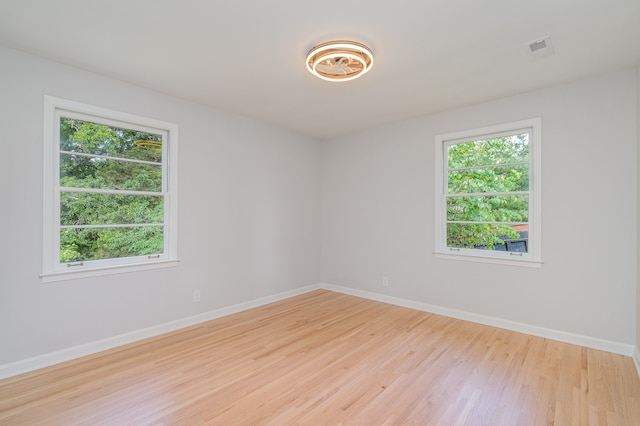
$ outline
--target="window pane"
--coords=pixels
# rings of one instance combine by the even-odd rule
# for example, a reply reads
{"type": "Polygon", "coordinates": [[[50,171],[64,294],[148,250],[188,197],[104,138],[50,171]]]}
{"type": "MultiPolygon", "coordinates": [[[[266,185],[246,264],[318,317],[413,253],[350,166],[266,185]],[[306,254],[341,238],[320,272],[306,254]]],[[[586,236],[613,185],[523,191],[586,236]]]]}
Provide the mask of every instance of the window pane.
{"type": "Polygon", "coordinates": [[[162,192],[162,165],[145,164],[113,160],[60,153],[60,187],[66,187],[127,190],[157,192],[162,192]]]}
{"type": "Polygon", "coordinates": [[[151,196],[70,192],[61,192],[60,197],[60,212],[61,226],[123,224],[164,223],[164,205],[162,196],[151,196]]]}
{"type": "Polygon", "coordinates": [[[522,231],[527,226],[514,226],[490,224],[455,224],[449,223],[447,226],[447,246],[454,248],[462,248],[484,250],[509,251],[514,252],[522,252],[526,253],[528,248],[528,234],[526,230],[522,231]]]}
{"type": "Polygon", "coordinates": [[[448,180],[448,194],[465,193],[498,192],[524,191],[528,191],[529,187],[529,182],[528,165],[514,165],[512,166],[498,166],[475,169],[453,170],[449,171],[448,180]]]}
{"type": "Polygon", "coordinates": [[[60,229],[60,263],[96,260],[162,254],[164,249],[163,227],[157,226],[150,226],[146,227],[108,228],[60,229]]]}
{"type": "Polygon", "coordinates": [[[447,197],[447,221],[499,222],[528,222],[528,195],[505,195],[503,196],[481,196],[447,197]]]}
{"type": "Polygon", "coordinates": [[[69,118],[60,118],[60,150],[74,152],[156,162],[160,163],[162,158],[162,135],[155,135],[134,130],[115,127],[69,118]]]}
{"type": "Polygon", "coordinates": [[[528,162],[529,149],[528,151],[529,133],[521,134],[496,138],[465,142],[454,144],[448,147],[447,155],[448,165],[449,169],[498,164],[502,164],[522,162],[528,162]]]}

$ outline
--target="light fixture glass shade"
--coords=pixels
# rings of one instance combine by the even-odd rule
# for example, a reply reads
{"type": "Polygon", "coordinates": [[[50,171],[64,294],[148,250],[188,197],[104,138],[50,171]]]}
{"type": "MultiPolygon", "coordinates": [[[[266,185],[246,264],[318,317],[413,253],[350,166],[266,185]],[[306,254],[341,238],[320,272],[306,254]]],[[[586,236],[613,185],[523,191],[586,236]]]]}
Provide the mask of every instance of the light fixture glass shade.
{"type": "Polygon", "coordinates": [[[373,56],[371,50],[366,46],[357,42],[347,41],[333,41],[318,45],[312,48],[307,55],[306,66],[311,73],[324,80],[331,81],[347,81],[352,80],[361,76],[370,70],[373,64],[373,56]]]}

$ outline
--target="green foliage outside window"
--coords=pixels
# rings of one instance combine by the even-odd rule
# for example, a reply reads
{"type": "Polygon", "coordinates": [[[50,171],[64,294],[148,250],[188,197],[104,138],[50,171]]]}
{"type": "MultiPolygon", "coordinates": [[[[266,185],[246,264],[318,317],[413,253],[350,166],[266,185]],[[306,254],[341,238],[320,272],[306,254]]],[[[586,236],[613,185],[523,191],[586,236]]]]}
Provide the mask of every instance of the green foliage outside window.
{"type": "Polygon", "coordinates": [[[528,222],[529,203],[528,194],[503,194],[501,193],[524,192],[529,191],[529,154],[528,133],[517,135],[451,144],[447,152],[448,171],[446,208],[447,212],[447,247],[470,248],[484,247],[495,250],[496,245],[504,245],[504,240],[500,237],[518,238],[519,234],[511,224],[528,222]]]}
{"type": "Polygon", "coordinates": [[[60,224],[67,227],[60,229],[60,262],[69,262],[128,257],[162,253],[164,245],[163,226],[140,226],[164,223],[164,199],[162,195],[162,137],[158,135],[67,118],[61,118],[60,126],[60,224]],[[156,149],[145,148],[139,141],[150,141],[156,149]],[[134,193],[118,193],[118,191],[134,191],[134,193]],[[141,191],[145,194],[135,194],[141,191]]]}

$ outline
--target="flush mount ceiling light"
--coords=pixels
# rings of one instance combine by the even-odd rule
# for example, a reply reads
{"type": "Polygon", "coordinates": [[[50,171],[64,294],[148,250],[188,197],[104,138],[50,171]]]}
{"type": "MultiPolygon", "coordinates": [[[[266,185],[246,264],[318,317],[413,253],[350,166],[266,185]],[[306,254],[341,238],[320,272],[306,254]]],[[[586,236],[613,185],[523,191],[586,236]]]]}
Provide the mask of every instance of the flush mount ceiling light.
{"type": "Polygon", "coordinates": [[[307,55],[307,67],[310,72],[320,78],[329,81],[347,81],[352,80],[361,76],[370,70],[373,63],[373,56],[371,50],[366,46],[357,42],[347,41],[333,41],[318,45],[312,48],[307,55]]]}

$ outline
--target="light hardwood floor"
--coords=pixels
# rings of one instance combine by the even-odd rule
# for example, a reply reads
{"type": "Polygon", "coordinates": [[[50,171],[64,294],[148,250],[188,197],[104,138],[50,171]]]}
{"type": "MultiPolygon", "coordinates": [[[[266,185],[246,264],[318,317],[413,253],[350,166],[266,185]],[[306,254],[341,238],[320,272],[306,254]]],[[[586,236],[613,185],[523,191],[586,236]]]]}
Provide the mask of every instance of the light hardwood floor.
{"type": "Polygon", "coordinates": [[[631,358],[326,291],[317,291],[49,368],[0,381],[0,425],[59,425],[230,424],[234,425],[343,424],[540,425],[640,425],[640,382],[631,358]]]}

